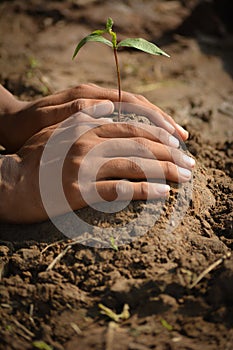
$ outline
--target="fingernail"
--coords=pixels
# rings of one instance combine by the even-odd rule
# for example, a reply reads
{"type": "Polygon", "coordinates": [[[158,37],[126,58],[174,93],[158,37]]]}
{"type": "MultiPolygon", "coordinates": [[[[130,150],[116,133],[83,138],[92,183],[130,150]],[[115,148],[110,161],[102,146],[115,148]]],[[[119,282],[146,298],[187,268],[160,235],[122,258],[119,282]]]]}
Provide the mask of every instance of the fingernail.
{"type": "Polygon", "coordinates": [[[169,146],[176,148],[180,147],[179,146],[179,142],[178,139],[171,135],[170,134],[168,141],[169,146]]]}
{"type": "Polygon", "coordinates": [[[95,105],[95,109],[94,114],[96,116],[100,116],[113,113],[114,109],[114,106],[112,102],[110,101],[105,101],[107,102],[102,102],[98,104],[95,105]]]}
{"type": "Polygon", "coordinates": [[[166,184],[152,184],[153,188],[157,194],[159,194],[161,196],[167,196],[170,190],[170,186],[166,184]]]}
{"type": "Polygon", "coordinates": [[[191,178],[191,171],[187,169],[179,167],[178,168],[179,174],[183,177],[188,179],[191,178]]]}
{"type": "Polygon", "coordinates": [[[183,160],[186,165],[189,166],[193,167],[195,164],[195,160],[192,158],[186,155],[183,155],[183,160]]]}
{"type": "Polygon", "coordinates": [[[188,131],[187,131],[182,127],[178,124],[176,124],[177,128],[181,133],[186,135],[187,138],[189,134],[188,131]]]}
{"type": "Polygon", "coordinates": [[[170,133],[174,133],[175,129],[170,123],[165,120],[164,119],[165,129],[170,133]]]}
{"type": "Polygon", "coordinates": [[[112,118],[102,118],[109,123],[113,123],[114,122],[112,118]]]}

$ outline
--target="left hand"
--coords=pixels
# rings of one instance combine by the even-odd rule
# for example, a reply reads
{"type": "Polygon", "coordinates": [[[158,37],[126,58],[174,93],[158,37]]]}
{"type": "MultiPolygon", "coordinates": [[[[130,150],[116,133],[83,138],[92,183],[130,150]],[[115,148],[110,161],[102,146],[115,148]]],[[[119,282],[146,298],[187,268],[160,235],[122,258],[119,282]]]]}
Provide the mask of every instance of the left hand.
{"type": "MultiPolygon", "coordinates": [[[[44,128],[61,122],[73,114],[81,110],[90,111],[91,116],[94,113],[98,118],[103,114],[111,114],[114,109],[114,102],[118,102],[118,94],[117,90],[102,88],[93,84],[82,84],[76,87],[68,89],[32,102],[25,102],[18,103],[18,109],[4,116],[4,120],[1,127],[4,130],[1,130],[3,137],[0,141],[2,145],[6,148],[8,152],[15,152],[22,147],[27,140],[44,128]],[[98,114],[98,105],[100,105],[98,114]]],[[[137,95],[126,92],[122,92],[122,102],[129,103],[128,108],[133,112],[144,113],[155,125],[164,129],[170,133],[178,135],[185,141],[188,137],[188,133],[182,128],[168,115],[141,95],[137,95]]]]}

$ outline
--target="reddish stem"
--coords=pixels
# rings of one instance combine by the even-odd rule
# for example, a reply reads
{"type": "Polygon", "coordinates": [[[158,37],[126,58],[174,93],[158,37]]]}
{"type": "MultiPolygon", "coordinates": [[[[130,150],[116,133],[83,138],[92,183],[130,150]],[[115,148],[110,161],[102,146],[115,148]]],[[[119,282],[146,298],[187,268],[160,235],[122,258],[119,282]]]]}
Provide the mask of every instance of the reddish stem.
{"type": "Polygon", "coordinates": [[[116,65],[117,78],[118,84],[118,100],[119,104],[118,113],[118,122],[120,121],[121,113],[121,84],[120,71],[118,59],[117,53],[117,49],[115,48],[113,48],[114,52],[115,61],[116,65]]]}

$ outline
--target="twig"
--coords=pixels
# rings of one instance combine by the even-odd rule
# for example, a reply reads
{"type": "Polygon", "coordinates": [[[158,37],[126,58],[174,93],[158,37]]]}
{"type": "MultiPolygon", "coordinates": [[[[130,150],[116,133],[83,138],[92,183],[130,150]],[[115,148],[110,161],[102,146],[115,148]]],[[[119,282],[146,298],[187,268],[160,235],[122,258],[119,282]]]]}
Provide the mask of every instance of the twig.
{"type": "MultiPolygon", "coordinates": [[[[81,239],[83,240],[78,239],[70,243],[68,243],[64,250],[59,254],[57,256],[49,265],[46,270],[47,271],[52,270],[56,263],[62,259],[62,257],[64,257],[67,252],[73,245],[82,243],[82,242],[86,240],[87,239],[81,239]]],[[[56,242],[49,245],[42,250],[41,254],[45,251],[50,247],[56,244],[57,243],[65,241],[63,240],[56,242]]]]}
{"type": "MultiPolygon", "coordinates": [[[[63,258],[69,249],[71,249],[72,246],[78,244],[82,244],[82,243],[87,241],[88,239],[86,238],[82,239],[78,238],[80,239],[75,240],[72,242],[68,243],[64,250],[59,254],[57,256],[49,265],[46,270],[47,271],[52,270],[55,265],[55,264],[63,258]]],[[[42,250],[41,254],[47,250],[50,247],[54,245],[59,242],[62,242],[63,240],[52,244],[46,247],[42,250]]],[[[94,238],[91,238],[92,241],[94,241],[98,242],[103,243],[102,241],[94,238]]],[[[107,241],[105,244],[109,244],[107,241]]]]}
{"type": "Polygon", "coordinates": [[[101,239],[91,237],[91,238],[78,239],[68,244],[70,245],[73,246],[71,245],[81,244],[83,243],[91,240],[93,242],[99,243],[103,245],[104,243],[107,246],[109,246],[109,242],[100,240],[101,239]]]}
{"type": "Polygon", "coordinates": [[[60,243],[64,241],[64,239],[60,240],[56,242],[54,242],[48,245],[41,251],[41,255],[47,250],[51,247],[56,245],[56,244],[60,243]]]}
{"type": "Polygon", "coordinates": [[[47,271],[49,271],[53,269],[53,268],[56,264],[58,262],[62,259],[63,255],[64,257],[65,255],[69,249],[71,249],[72,246],[70,245],[68,245],[61,253],[57,255],[57,256],[49,265],[46,270],[47,271]]]}
{"type": "Polygon", "coordinates": [[[71,322],[70,325],[73,329],[78,335],[82,335],[82,332],[78,325],[75,323],[71,322]]]}
{"type": "MultiPolygon", "coordinates": [[[[50,248],[56,245],[57,244],[64,242],[64,239],[57,241],[52,243],[48,245],[41,251],[41,255],[45,252],[50,248]]],[[[73,245],[75,244],[82,243],[84,241],[86,241],[86,239],[78,240],[78,239],[70,243],[66,243],[69,245],[73,245]]]]}
{"type": "Polygon", "coordinates": [[[17,327],[24,331],[26,334],[27,335],[30,337],[35,337],[35,334],[30,331],[24,326],[16,320],[14,318],[13,321],[17,327]]]}
{"type": "Polygon", "coordinates": [[[30,304],[29,313],[29,319],[34,327],[36,326],[35,323],[33,316],[34,308],[34,304],[30,304]]]}
{"type": "Polygon", "coordinates": [[[68,244],[72,246],[78,244],[82,244],[82,243],[87,241],[87,238],[83,238],[85,239],[77,239],[70,243],[68,244]]]}
{"type": "Polygon", "coordinates": [[[20,329],[16,329],[14,330],[16,334],[22,337],[30,342],[32,340],[31,337],[26,334],[20,329]]]}
{"type": "Polygon", "coordinates": [[[189,287],[191,289],[197,285],[205,276],[219,265],[223,263],[223,261],[227,259],[231,256],[231,252],[228,252],[219,259],[213,263],[200,274],[189,287]]]}

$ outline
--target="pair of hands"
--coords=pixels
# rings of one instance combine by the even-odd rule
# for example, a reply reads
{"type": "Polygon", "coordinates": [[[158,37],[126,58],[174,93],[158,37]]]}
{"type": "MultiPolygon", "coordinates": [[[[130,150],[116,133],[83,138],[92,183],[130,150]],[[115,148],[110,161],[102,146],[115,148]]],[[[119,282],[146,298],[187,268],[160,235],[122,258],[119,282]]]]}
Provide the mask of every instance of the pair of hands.
{"type": "MultiPolygon", "coordinates": [[[[189,134],[170,117],[143,97],[125,92],[122,95],[122,101],[128,112],[134,112],[147,116],[156,126],[121,123],[114,123],[103,117],[111,114],[118,99],[118,94],[116,90],[104,89],[92,84],[85,84],[29,103],[12,100],[12,110],[8,109],[2,117],[1,142],[7,150],[14,153],[0,159],[2,193],[4,205],[0,209],[0,219],[12,222],[33,222],[45,220],[47,215],[42,202],[39,183],[39,170],[41,166],[41,156],[43,160],[43,169],[48,179],[48,186],[50,193],[57,192],[55,178],[62,167],[62,184],[67,201],[72,209],[76,210],[92,203],[98,202],[101,196],[104,200],[111,201],[116,199],[119,194],[119,199],[151,199],[168,196],[169,186],[164,184],[146,182],[145,178],[159,179],[163,178],[177,182],[189,181],[195,161],[178,149],[179,143],[178,139],[185,141],[189,134]],[[85,183],[77,181],[80,169],[85,183]],[[118,179],[138,179],[138,182],[127,181],[118,179]],[[46,144],[48,155],[42,157],[46,144]],[[66,157],[62,157],[63,150],[67,148],[66,157]],[[84,110],[73,117],[68,118],[75,113],[84,110]]],[[[63,214],[65,210],[61,201],[55,200],[52,215],[63,214]]]]}

